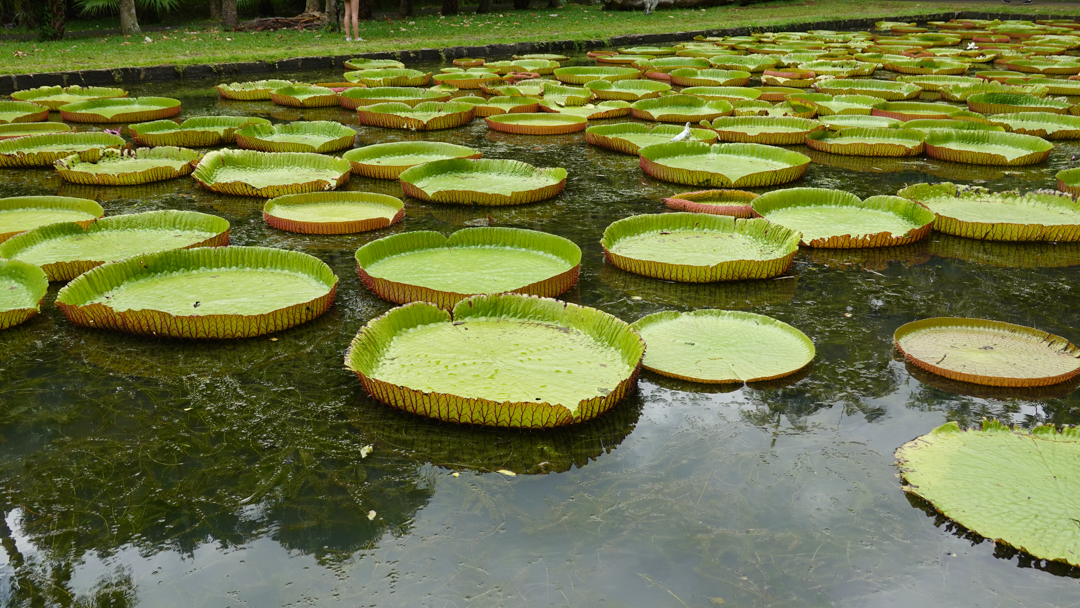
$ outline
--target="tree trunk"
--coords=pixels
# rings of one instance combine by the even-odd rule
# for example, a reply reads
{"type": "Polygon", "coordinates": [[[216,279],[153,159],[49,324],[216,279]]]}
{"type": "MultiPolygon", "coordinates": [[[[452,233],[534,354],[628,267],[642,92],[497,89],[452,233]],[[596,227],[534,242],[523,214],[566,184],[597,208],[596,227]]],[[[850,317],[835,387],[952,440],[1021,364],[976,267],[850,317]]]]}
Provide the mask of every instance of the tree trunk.
{"type": "Polygon", "coordinates": [[[415,14],[414,7],[414,0],[400,0],[399,5],[399,15],[402,17],[410,17],[415,14]]]}
{"type": "Polygon", "coordinates": [[[306,0],[304,12],[308,13],[312,13],[319,12],[321,4],[319,0],[306,0]]]}
{"type": "Polygon", "coordinates": [[[554,9],[561,8],[562,6],[562,1],[560,0],[549,0],[548,7],[550,9],[554,9]]]}
{"type": "Polygon", "coordinates": [[[341,21],[338,13],[338,9],[336,0],[326,0],[326,14],[330,31],[335,32],[340,31],[341,21]]]}
{"type": "Polygon", "coordinates": [[[490,13],[492,10],[493,0],[479,0],[478,6],[476,10],[477,14],[481,14],[490,13]]]}
{"type": "Polygon", "coordinates": [[[371,0],[359,0],[357,14],[359,20],[372,20],[372,9],[371,0]]]}
{"type": "Polygon", "coordinates": [[[212,20],[216,22],[220,22],[222,18],[222,0],[210,0],[210,15],[212,20]]]}
{"type": "Polygon", "coordinates": [[[446,16],[456,15],[459,10],[459,0],[443,0],[442,5],[441,11],[441,15],[446,16]]]}
{"type": "Polygon", "coordinates": [[[66,6],[64,0],[47,0],[47,6],[48,12],[44,23],[40,26],[39,33],[39,37],[43,40],[58,40],[62,39],[66,28],[66,15],[65,10],[66,6]]]}
{"type": "Polygon", "coordinates": [[[120,32],[124,35],[136,35],[142,33],[138,23],[134,0],[119,0],[120,32]]]}
{"type": "Polygon", "coordinates": [[[521,10],[525,10],[529,8],[529,0],[513,0],[513,5],[514,9],[521,10]]]}
{"type": "Polygon", "coordinates": [[[237,0],[221,0],[222,26],[222,30],[234,30],[238,25],[237,0]]]}

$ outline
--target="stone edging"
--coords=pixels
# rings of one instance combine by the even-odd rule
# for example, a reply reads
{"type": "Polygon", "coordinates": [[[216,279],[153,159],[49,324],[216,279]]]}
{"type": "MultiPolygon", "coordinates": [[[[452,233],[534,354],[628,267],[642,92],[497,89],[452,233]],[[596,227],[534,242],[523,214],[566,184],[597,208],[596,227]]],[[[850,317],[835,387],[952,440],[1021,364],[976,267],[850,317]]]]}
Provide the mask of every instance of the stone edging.
{"type": "Polygon", "coordinates": [[[730,36],[747,35],[753,31],[784,31],[818,29],[845,30],[869,30],[879,20],[942,21],[955,18],[968,19],[1037,19],[1076,18],[1076,15],[1033,15],[1009,14],[975,11],[963,11],[913,16],[896,16],[822,21],[756,28],[748,27],[618,36],[603,40],[570,40],[450,47],[443,49],[423,49],[330,56],[302,57],[271,62],[263,61],[213,64],[171,65],[110,69],[98,69],[30,74],[0,75],[0,94],[9,94],[14,91],[45,86],[112,86],[134,83],[215,79],[227,76],[253,75],[320,69],[343,69],[344,61],[354,58],[393,58],[404,62],[435,61],[465,57],[508,57],[515,54],[555,52],[579,52],[607,48],[685,41],[697,36],[730,36]]]}

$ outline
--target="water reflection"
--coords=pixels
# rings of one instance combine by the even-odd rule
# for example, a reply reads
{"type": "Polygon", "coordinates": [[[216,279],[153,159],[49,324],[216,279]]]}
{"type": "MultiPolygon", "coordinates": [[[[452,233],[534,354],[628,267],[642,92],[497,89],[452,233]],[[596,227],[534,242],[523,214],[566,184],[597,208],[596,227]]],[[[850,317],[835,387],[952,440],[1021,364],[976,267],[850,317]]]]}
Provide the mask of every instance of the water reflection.
{"type": "Polygon", "coordinates": [[[1080,243],[1021,243],[999,242],[965,238],[936,232],[927,239],[930,255],[1005,268],[1047,268],[1080,265],[1080,243]]]}

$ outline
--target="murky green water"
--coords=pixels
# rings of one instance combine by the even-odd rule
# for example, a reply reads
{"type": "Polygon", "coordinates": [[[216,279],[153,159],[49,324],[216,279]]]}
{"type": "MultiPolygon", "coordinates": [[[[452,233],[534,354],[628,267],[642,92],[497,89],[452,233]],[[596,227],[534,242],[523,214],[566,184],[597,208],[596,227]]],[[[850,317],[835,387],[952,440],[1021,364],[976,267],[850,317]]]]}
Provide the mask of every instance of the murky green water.
{"type": "MultiPolygon", "coordinates": [[[[906,321],[937,315],[986,317],[1038,327],[1080,341],[1080,245],[993,245],[934,234],[922,243],[895,249],[800,252],[788,278],[754,283],[679,286],[605,267],[598,241],[607,223],[632,214],[663,211],[662,197],[687,189],[645,177],[632,157],[584,145],[583,136],[531,137],[491,132],[480,120],[460,129],[424,134],[359,127],[359,145],[415,138],[475,146],[489,158],[512,158],[571,171],[565,193],[550,202],[512,208],[451,208],[408,201],[406,222],[379,233],[350,236],[305,236],[275,231],[261,221],[261,200],[213,195],[186,178],[132,189],[63,185],[52,170],[2,170],[0,195],[55,194],[95,198],[112,214],[171,208],[210,212],[232,221],[233,243],[300,250],[322,258],[341,276],[338,303],[313,323],[269,337],[217,343],[155,341],[72,327],[52,304],[54,286],[38,319],[0,334],[0,490],[5,526],[0,526],[0,601],[6,605],[211,606],[713,606],[889,606],[932,605],[1066,606],[1080,598],[1080,570],[1044,564],[963,535],[900,491],[892,454],[896,447],[950,419],[967,426],[988,415],[1024,425],[1080,423],[1080,393],[1054,387],[1026,393],[951,384],[907,368],[892,353],[891,332],[906,321]],[[461,428],[400,414],[370,400],[342,362],[349,341],[366,321],[391,307],[362,288],[352,252],[375,238],[407,230],[451,231],[490,217],[493,225],[541,229],[573,239],[584,251],[580,285],[564,297],[631,320],[664,309],[734,308],[772,315],[805,331],[819,349],[812,369],[785,383],[731,389],[691,385],[644,373],[638,393],[598,420],[544,434],[461,428]]],[[[909,183],[949,180],[1002,188],[1053,188],[1055,171],[1069,165],[1080,144],[1061,144],[1043,165],[1012,170],[926,160],[852,159],[799,150],[815,159],[801,185],[845,189],[861,196],[892,193],[909,183]]],[[[132,87],[133,94],[181,97],[187,116],[248,113],[277,120],[330,119],[357,126],[355,114],[338,108],[300,111],[259,103],[219,101],[211,86],[168,84],[132,87]]],[[[399,184],[353,177],[347,188],[402,196],[399,184]]],[[[304,74],[304,80],[337,79],[338,73],[304,74]]]]}

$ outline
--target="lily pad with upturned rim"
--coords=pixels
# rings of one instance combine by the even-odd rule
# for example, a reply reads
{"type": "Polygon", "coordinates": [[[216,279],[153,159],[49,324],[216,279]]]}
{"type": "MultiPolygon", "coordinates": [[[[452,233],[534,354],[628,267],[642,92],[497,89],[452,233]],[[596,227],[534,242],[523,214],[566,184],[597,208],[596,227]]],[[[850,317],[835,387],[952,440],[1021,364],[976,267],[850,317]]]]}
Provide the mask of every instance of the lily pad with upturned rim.
{"type": "Polygon", "coordinates": [[[104,149],[118,148],[126,143],[122,137],[108,133],[94,132],[66,132],[29,136],[0,141],[0,167],[28,167],[51,166],[58,160],[77,153],[81,160],[91,162],[99,160],[104,149]]]}
{"type": "MultiPolygon", "coordinates": [[[[666,124],[644,125],[637,123],[616,123],[618,124],[590,126],[586,130],[586,140],[588,144],[599,146],[619,153],[638,155],[641,149],[649,145],[667,143],[682,132],[683,127],[666,124]]],[[[691,128],[691,137],[696,141],[708,144],[717,142],[717,133],[711,129],[691,128]]]]}
{"type": "Polygon", "coordinates": [[[631,113],[631,105],[628,101],[612,100],[590,103],[581,106],[572,106],[560,105],[545,101],[540,101],[539,108],[544,112],[554,113],[562,115],[582,117],[590,121],[611,119],[625,117],[631,113]]]}
{"type": "Polygon", "coordinates": [[[71,132],[71,127],[62,123],[48,122],[37,122],[35,123],[20,123],[0,124],[0,141],[33,135],[61,133],[71,132]]]}
{"type": "Polygon", "coordinates": [[[580,247],[563,237],[530,230],[488,227],[461,229],[448,237],[433,231],[414,231],[382,238],[361,247],[355,254],[361,281],[378,296],[399,304],[417,301],[429,302],[449,310],[462,300],[477,294],[510,292],[553,298],[569,290],[577,283],[581,259],[580,247]]]}
{"type": "Polygon", "coordinates": [[[607,261],[620,269],[654,278],[684,282],[712,282],[771,278],[784,273],[790,266],[798,247],[799,233],[759,219],[737,219],[732,217],[698,213],[667,213],[652,215],[638,215],[616,221],[606,228],[601,243],[607,261]]]}
{"type": "Polygon", "coordinates": [[[1080,168],[1074,168],[1060,171],[1056,173],[1057,189],[1060,191],[1065,192],[1075,197],[1080,195],[1080,168]]]}
{"type": "Polygon", "coordinates": [[[0,244],[0,258],[15,259],[37,265],[48,275],[50,281],[68,281],[97,266],[135,255],[180,248],[225,246],[229,241],[229,222],[221,218],[197,212],[166,210],[108,217],[100,219],[85,227],[75,222],[46,225],[13,237],[0,244]]]}
{"type": "Polygon", "coordinates": [[[402,103],[412,106],[425,102],[445,102],[451,99],[451,94],[415,87],[373,87],[371,88],[356,88],[348,89],[337,94],[338,100],[342,108],[351,109],[384,103],[402,103]]]}
{"type": "Polygon", "coordinates": [[[915,366],[945,377],[966,382],[995,386],[1024,387],[1046,386],[1066,381],[1080,374],[1080,349],[1064,338],[1033,328],[992,320],[944,317],[923,319],[900,326],[893,335],[897,349],[915,366]]]}
{"type": "Polygon", "coordinates": [[[1031,95],[1012,93],[985,92],[971,95],[965,100],[972,111],[984,114],[999,114],[1021,112],[1043,112],[1057,114],[1066,114],[1073,105],[1067,102],[1049,98],[1042,98],[1031,95]]]}
{"type": "Polygon", "coordinates": [[[837,131],[823,130],[809,133],[806,137],[806,143],[810,148],[828,153],[855,156],[892,157],[916,156],[923,152],[925,135],[919,131],[893,128],[850,128],[837,131]]]}
{"type": "Polygon", "coordinates": [[[133,150],[106,149],[99,160],[94,162],[82,162],[76,154],[57,161],[54,166],[62,179],[69,183],[95,185],[130,186],[172,179],[188,175],[192,172],[200,157],[199,153],[189,149],[166,146],[151,148],[141,148],[133,150]]]}
{"type": "Polygon", "coordinates": [[[431,73],[412,69],[394,68],[363,70],[346,72],[344,76],[348,81],[361,83],[368,87],[428,86],[431,82],[431,73]]]}
{"type": "Polygon", "coordinates": [[[336,292],[337,278],[325,263],[312,256],[298,252],[258,247],[220,247],[166,251],[136,256],[89,271],[60,290],[55,302],[71,322],[82,326],[111,329],[135,334],[192,339],[219,339],[252,337],[283,330],[309,321],[321,315],[332,305],[336,292]]]}
{"type": "Polygon", "coordinates": [[[855,95],[841,94],[832,96],[828,99],[823,100],[810,98],[809,96],[797,96],[798,99],[805,101],[817,109],[819,116],[846,115],[871,115],[875,107],[879,107],[887,103],[882,98],[865,95],[855,95]]]}
{"type": "Polygon", "coordinates": [[[871,115],[893,118],[903,121],[907,121],[919,119],[948,119],[960,116],[965,118],[982,120],[982,117],[962,108],[943,103],[910,101],[903,101],[899,102],[887,102],[871,110],[871,115]]]}
{"type": "Polygon", "coordinates": [[[758,144],[731,143],[710,145],[698,142],[675,142],[650,146],[640,151],[640,165],[647,174],[661,180],[688,185],[718,187],[762,187],[782,184],[799,179],[804,175],[810,162],[809,157],[786,149],[758,144]]]}
{"type": "Polygon", "coordinates": [[[733,104],[740,101],[753,100],[760,98],[763,92],[758,89],[746,87],[699,87],[687,87],[682,90],[681,94],[694,96],[709,101],[722,100],[733,104]]]}
{"type": "Polygon", "coordinates": [[[98,87],[85,87],[76,85],[66,87],[54,86],[46,86],[13,92],[10,97],[14,100],[31,102],[48,108],[53,111],[57,111],[61,106],[71,103],[100,99],[122,98],[127,97],[128,92],[121,88],[98,87]]]}
{"type": "Polygon", "coordinates": [[[585,83],[584,87],[592,92],[597,99],[606,100],[618,100],[634,102],[643,99],[660,97],[664,93],[671,90],[671,85],[664,83],[648,80],[622,80],[614,82],[600,79],[585,83]]]}
{"type": "Polygon", "coordinates": [[[503,132],[526,135],[558,135],[584,131],[588,126],[588,119],[581,116],[551,113],[524,113],[522,114],[503,114],[485,118],[488,127],[494,130],[503,132]]]}
{"type": "Polygon", "coordinates": [[[1064,427],[1060,432],[1051,424],[1037,426],[1030,431],[1010,428],[994,420],[984,420],[981,430],[961,431],[957,422],[950,422],[900,447],[896,452],[897,463],[905,484],[902,489],[927,501],[941,514],[974,533],[991,540],[994,546],[1007,545],[1027,553],[1037,560],[1049,560],[1080,566],[1080,537],[1073,508],[1080,500],[1080,486],[1075,475],[1075,463],[1080,457],[1080,431],[1075,427],[1064,427]]]}
{"type": "Polygon", "coordinates": [[[277,229],[302,234],[351,234],[385,228],[404,219],[404,206],[400,199],[387,195],[365,192],[316,192],[312,193],[286,195],[271,199],[263,206],[263,219],[271,226],[277,229]]]}
{"type": "Polygon", "coordinates": [[[755,214],[802,234],[802,244],[810,247],[839,248],[883,247],[904,245],[920,240],[929,233],[935,220],[934,213],[915,202],[896,196],[873,196],[863,200],[848,192],[819,188],[792,188],[770,192],[756,198],[752,204],[755,214]]]}
{"type": "Polygon", "coordinates": [[[426,163],[406,170],[399,177],[405,194],[421,200],[452,204],[468,204],[497,206],[533,203],[557,196],[565,187],[567,172],[561,168],[537,168],[519,161],[504,159],[450,159],[426,163]]]}
{"type": "Polygon", "coordinates": [[[631,111],[636,118],[652,121],[674,123],[683,123],[687,122],[696,123],[702,120],[711,120],[732,114],[733,109],[731,104],[723,100],[707,101],[694,96],[677,94],[658,98],[641,100],[632,104],[631,111]]]}
{"type": "Polygon", "coordinates": [[[270,197],[335,189],[348,181],[351,171],[351,164],[347,160],[309,153],[271,153],[248,150],[220,150],[206,154],[191,175],[203,186],[216,192],[243,196],[270,197]]]}
{"type": "Polygon", "coordinates": [[[127,122],[131,123],[163,119],[178,115],[182,109],[180,100],[161,97],[142,97],[138,98],[118,98],[98,99],[62,105],[58,108],[63,121],[86,123],[108,123],[127,122]]]}
{"type": "MultiPolygon", "coordinates": [[[[955,119],[937,119],[916,119],[896,124],[893,128],[919,131],[925,134],[937,130],[984,131],[993,131],[1002,132],[1007,130],[1003,127],[989,122],[976,122],[971,120],[955,119]]],[[[1044,114],[1044,116],[1060,116],[1054,115],[1044,114]]]]}
{"type": "Polygon", "coordinates": [[[663,199],[666,206],[674,210],[695,213],[703,213],[743,218],[753,217],[753,209],[751,203],[758,195],[751,192],[739,190],[706,190],[691,192],[679,193],[663,199]]]}
{"type": "Polygon", "coordinates": [[[354,339],[346,356],[346,367],[357,373],[366,390],[377,400],[413,413],[459,423],[532,428],[547,428],[580,422],[597,416],[617,404],[633,388],[645,344],[629,325],[599,310],[549,299],[512,294],[474,296],[458,303],[451,314],[432,304],[416,302],[394,309],[368,323],[354,339]]]}
{"type": "Polygon", "coordinates": [[[805,334],[788,324],[767,316],[746,312],[711,309],[703,309],[684,313],[669,311],[654,313],[635,322],[632,327],[640,333],[647,347],[642,366],[656,373],[689,381],[712,384],[757,382],[786,377],[795,373],[809,365],[816,353],[813,343],[805,334]]]}
{"type": "Polygon", "coordinates": [[[717,131],[719,141],[754,143],[773,145],[796,145],[805,143],[807,135],[825,127],[816,120],[791,117],[722,117],[716,119],[710,124],[702,120],[702,126],[717,131]]]}
{"type": "Polygon", "coordinates": [[[0,244],[18,234],[44,226],[59,223],[76,223],[85,228],[105,214],[100,204],[88,199],[59,196],[21,196],[19,197],[0,198],[0,244]]]}
{"type": "Polygon", "coordinates": [[[495,73],[482,68],[477,68],[476,71],[469,70],[467,71],[444,73],[434,75],[432,79],[435,84],[448,84],[459,89],[470,90],[475,90],[480,89],[481,85],[503,80],[502,77],[495,73]]]}
{"type": "Polygon", "coordinates": [[[271,101],[276,105],[290,107],[311,108],[340,106],[336,91],[330,88],[310,85],[292,85],[273,90],[270,96],[271,101]]]}
{"type": "Polygon", "coordinates": [[[377,179],[398,179],[401,173],[414,166],[433,161],[459,158],[468,159],[478,159],[483,155],[473,148],[440,142],[421,142],[397,142],[382,144],[376,144],[347,151],[342,157],[351,163],[354,174],[377,179]]]}
{"type": "Polygon", "coordinates": [[[298,121],[279,125],[255,124],[245,126],[235,131],[236,143],[240,148],[258,150],[268,152],[300,152],[327,153],[351,148],[356,138],[356,131],[349,127],[340,123],[331,121],[298,121]]]}
{"type": "Polygon", "coordinates": [[[740,87],[748,84],[752,74],[748,71],[736,70],[710,69],[706,70],[679,69],[669,73],[671,84],[677,86],[736,86],[740,87]]]}
{"type": "Polygon", "coordinates": [[[474,119],[474,110],[471,104],[451,102],[423,102],[414,106],[401,103],[385,103],[358,107],[357,112],[360,123],[364,125],[392,128],[428,131],[453,128],[466,124],[474,119]]]}
{"type": "Polygon", "coordinates": [[[988,116],[987,120],[993,124],[1002,126],[1010,132],[1039,137],[1051,140],[1059,140],[1080,139],[1080,116],[1057,114],[1042,112],[1018,112],[1020,113],[999,114],[988,116]]]}
{"type": "Polygon", "coordinates": [[[551,102],[563,105],[583,105],[589,102],[593,97],[593,90],[582,87],[578,87],[566,86],[556,83],[545,81],[542,85],[542,96],[545,101],[551,102]]]}
{"type": "Polygon", "coordinates": [[[922,89],[914,84],[891,81],[868,80],[828,79],[815,83],[814,87],[817,91],[835,95],[852,95],[856,94],[877,97],[889,101],[896,101],[913,99],[919,95],[922,89]]]}
{"type": "Polygon", "coordinates": [[[222,84],[215,87],[221,98],[229,100],[246,101],[270,100],[272,91],[281,88],[301,84],[290,80],[269,79],[265,80],[222,84]]]}
{"type": "Polygon", "coordinates": [[[861,115],[832,115],[820,117],[817,120],[831,130],[841,130],[849,128],[883,128],[902,127],[905,123],[895,119],[881,116],[861,115]]]}
{"type": "Polygon", "coordinates": [[[179,125],[171,120],[163,120],[131,125],[129,129],[135,142],[148,146],[206,147],[235,142],[235,131],[249,124],[271,124],[268,119],[253,117],[223,116],[203,116],[185,120],[179,125]]]}
{"type": "Polygon", "coordinates": [[[982,131],[931,131],[926,137],[925,153],[930,157],[954,162],[974,164],[1017,166],[1041,163],[1047,159],[1054,146],[1041,138],[1013,133],[982,131]]]}
{"type": "Polygon", "coordinates": [[[8,260],[0,259],[0,330],[4,330],[27,321],[40,312],[40,305],[48,290],[49,282],[44,271],[37,266],[17,260],[8,260]]]}
{"type": "Polygon", "coordinates": [[[986,188],[961,186],[951,183],[924,184],[907,187],[899,191],[897,195],[918,202],[936,214],[934,229],[940,232],[968,238],[998,241],[1029,241],[1080,242],[1080,204],[1069,195],[1043,191],[1023,194],[1016,192],[992,192],[986,188]]]}
{"type": "Polygon", "coordinates": [[[0,124],[42,122],[47,120],[49,115],[49,108],[30,102],[0,100],[0,124]]]}
{"type": "Polygon", "coordinates": [[[636,79],[640,78],[641,73],[637,68],[623,67],[594,66],[596,67],[574,67],[558,68],[553,71],[555,78],[561,82],[573,85],[582,85],[593,80],[602,79],[612,81],[636,79]]]}
{"type": "MultiPolygon", "coordinates": [[[[349,70],[364,70],[387,69],[403,69],[407,66],[403,63],[397,60],[387,59],[354,58],[353,59],[345,60],[343,66],[349,70]]],[[[482,65],[483,60],[480,60],[482,65]]]]}
{"type": "Polygon", "coordinates": [[[503,96],[496,96],[489,99],[478,97],[462,97],[454,98],[455,103],[466,103],[473,106],[475,117],[482,118],[511,113],[535,113],[540,111],[540,99],[518,96],[509,97],[503,96]]]}

